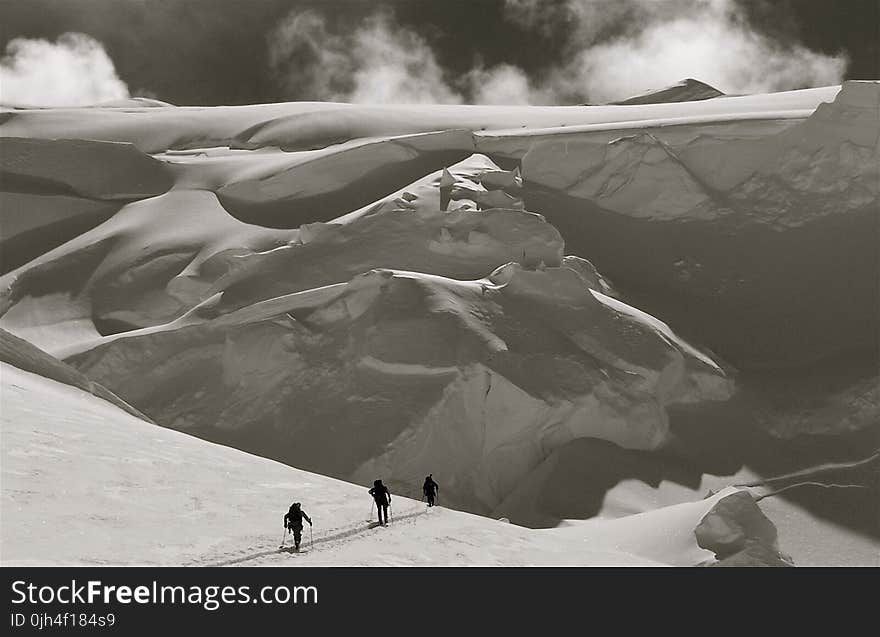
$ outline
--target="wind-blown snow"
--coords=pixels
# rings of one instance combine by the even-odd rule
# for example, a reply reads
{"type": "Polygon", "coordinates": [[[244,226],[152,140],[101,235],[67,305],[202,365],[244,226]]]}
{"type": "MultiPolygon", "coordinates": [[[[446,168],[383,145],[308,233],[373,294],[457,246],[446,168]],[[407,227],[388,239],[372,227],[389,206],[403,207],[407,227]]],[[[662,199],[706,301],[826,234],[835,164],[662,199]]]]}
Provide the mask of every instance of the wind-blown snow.
{"type": "Polygon", "coordinates": [[[118,77],[113,63],[101,43],[90,36],[82,33],[64,33],[54,43],[44,39],[14,38],[7,43],[5,56],[0,64],[0,104],[16,106],[79,106],[129,98],[127,85],[118,77]]]}

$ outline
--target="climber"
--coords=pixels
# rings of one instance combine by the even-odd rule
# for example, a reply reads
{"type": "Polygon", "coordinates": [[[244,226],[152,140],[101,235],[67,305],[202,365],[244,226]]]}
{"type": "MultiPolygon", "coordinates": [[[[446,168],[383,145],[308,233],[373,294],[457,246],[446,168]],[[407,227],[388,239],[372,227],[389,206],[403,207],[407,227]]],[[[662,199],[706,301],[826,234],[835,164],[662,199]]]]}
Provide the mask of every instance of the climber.
{"type": "Polygon", "coordinates": [[[290,507],[288,512],[284,517],[284,527],[294,534],[295,550],[298,551],[301,543],[301,535],[303,528],[303,518],[312,526],[312,521],[306,513],[301,508],[301,503],[295,502],[290,507]]]}
{"type": "Polygon", "coordinates": [[[429,508],[434,506],[436,496],[439,490],[439,486],[432,478],[432,474],[429,474],[425,479],[423,486],[423,492],[427,500],[429,508]]]}
{"type": "Polygon", "coordinates": [[[376,504],[378,514],[379,524],[387,527],[388,521],[388,511],[391,501],[391,496],[388,488],[384,485],[380,479],[374,480],[374,486],[368,491],[373,498],[376,504]]]}

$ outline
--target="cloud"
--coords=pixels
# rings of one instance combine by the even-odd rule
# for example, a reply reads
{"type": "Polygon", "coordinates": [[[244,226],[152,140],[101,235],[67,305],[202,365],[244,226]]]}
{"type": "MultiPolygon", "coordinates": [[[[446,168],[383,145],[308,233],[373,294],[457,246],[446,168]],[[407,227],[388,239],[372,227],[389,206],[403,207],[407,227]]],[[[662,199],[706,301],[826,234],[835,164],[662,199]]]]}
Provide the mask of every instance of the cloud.
{"type": "Polygon", "coordinates": [[[291,12],[268,37],[270,69],[287,94],[307,99],[327,100],[350,91],[353,86],[353,76],[355,62],[346,48],[345,38],[328,32],[326,21],[321,15],[313,11],[291,12]]]}
{"type": "MultiPolygon", "coordinates": [[[[562,59],[541,72],[541,78],[516,77],[515,71],[505,71],[506,87],[520,86],[518,97],[532,103],[608,102],[622,99],[653,89],[663,88],[686,78],[698,79],[730,94],[769,92],[842,83],[848,62],[844,55],[827,55],[813,51],[795,42],[782,42],[764,35],[751,24],[736,0],[505,0],[505,19],[542,37],[565,37],[562,59]]],[[[494,92],[476,90],[473,95],[480,97],[494,92]]],[[[488,73],[485,79],[500,82],[500,78],[488,73]]]]}
{"type": "Polygon", "coordinates": [[[272,69],[289,93],[311,99],[365,103],[460,103],[464,98],[445,77],[433,51],[421,37],[413,31],[394,23],[387,13],[379,13],[369,17],[351,33],[334,33],[323,16],[313,11],[292,12],[269,36],[269,56],[272,69]]]}
{"type": "Polygon", "coordinates": [[[346,32],[331,28],[326,17],[312,10],[292,12],[270,36],[270,63],[290,96],[309,99],[377,103],[541,104],[614,101],[673,84],[683,78],[694,77],[727,93],[767,92],[841,83],[847,64],[846,58],[814,52],[796,43],[782,43],[758,32],[749,23],[734,0],[504,0],[505,19],[539,36],[564,38],[562,57],[531,77],[516,65],[500,64],[487,68],[476,62],[471,70],[453,77],[442,67],[428,42],[410,28],[396,22],[392,13],[383,11],[367,17],[355,30],[346,32]]]}
{"type": "Polygon", "coordinates": [[[354,89],[349,97],[353,102],[456,103],[463,101],[461,95],[445,80],[443,70],[437,61],[433,51],[422,38],[412,31],[392,24],[388,16],[384,14],[368,19],[366,25],[356,31],[352,51],[357,64],[354,76],[354,89]]]}
{"type": "Polygon", "coordinates": [[[553,102],[553,95],[542,89],[535,87],[523,70],[513,65],[501,64],[488,69],[478,67],[470,71],[467,77],[470,97],[472,102],[478,104],[513,105],[542,104],[549,104],[553,102]]]}
{"type": "Polygon", "coordinates": [[[128,97],[129,93],[127,86],[117,75],[113,63],[100,42],[83,33],[64,33],[55,43],[42,39],[15,38],[8,43],[5,56],[0,62],[0,102],[8,105],[71,106],[87,105],[128,97]]]}
{"type": "MultiPolygon", "coordinates": [[[[848,62],[844,56],[830,56],[812,51],[798,44],[777,42],[757,32],[749,25],[732,0],[679,0],[669,4],[630,1],[630,24],[622,25],[623,34],[573,53],[568,61],[553,72],[549,84],[557,94],[579,94],[595,102],[610,101],[668,85],[687,77],[699,79],[726,93],[744,93],[767,92],[841,83],[848,62]],[[664,5],[667,11],[657,11],[664,5]]],[[[582,0],[578,4],[592,4],[582,0]]]]}

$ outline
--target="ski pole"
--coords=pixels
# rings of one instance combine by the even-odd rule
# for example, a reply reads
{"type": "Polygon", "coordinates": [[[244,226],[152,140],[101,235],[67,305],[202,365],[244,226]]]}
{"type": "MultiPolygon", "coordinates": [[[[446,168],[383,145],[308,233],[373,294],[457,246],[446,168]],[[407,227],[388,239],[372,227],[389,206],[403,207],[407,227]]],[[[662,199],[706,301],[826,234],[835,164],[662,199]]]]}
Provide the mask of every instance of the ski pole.
{"type": "Polygon", "coordinates": [[[281,546],[280,544],[280,548],[284,546],[284,543],[286,539],[286,535],[288,531],[288,530],[286,527],[283,532],[281,546]]]}
{"type": "Polygon", "coordinates": [[[313,527],[310,523],[310,541],[309,548],[311,551],[313,544],[313,527]]]}

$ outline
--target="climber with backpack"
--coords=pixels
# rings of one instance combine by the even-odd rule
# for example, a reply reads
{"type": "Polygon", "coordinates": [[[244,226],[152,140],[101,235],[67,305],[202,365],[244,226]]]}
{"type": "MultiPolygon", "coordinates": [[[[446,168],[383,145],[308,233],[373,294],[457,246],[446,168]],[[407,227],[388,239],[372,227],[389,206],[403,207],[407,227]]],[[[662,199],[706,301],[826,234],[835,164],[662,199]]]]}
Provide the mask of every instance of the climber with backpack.
{"type": "Polygon", "coordinates": [[[310,527],[312,526],[312,521],[306,513],[301,508],[301,503],[295,502],[290,506],[289,510],[284,516],[284,528],[293,533],[295,545],[295,550],[298,551],[301,543],[301,535],[303,528],[303,519],[309,523],[310,527]]]}
{"type": "Polygon", "coordinates": [[[432,478],[432,474],[429,474],[425,479],[423,486],[423,492],[429,507],[434,507],[436,496],[439,490],[439,486],[432,478]]]}
{"type": "Polygon", "coordinates": [[[374,486],[368,491],[375,501],[380,525],[387,526],[388,522],[388,511],[391,501],[391,497],[390,492],[386,486],[382,483],[381,479],[374,480],[374,486]],[[384,513],[384,522],[383,520],[384,513]]]}

